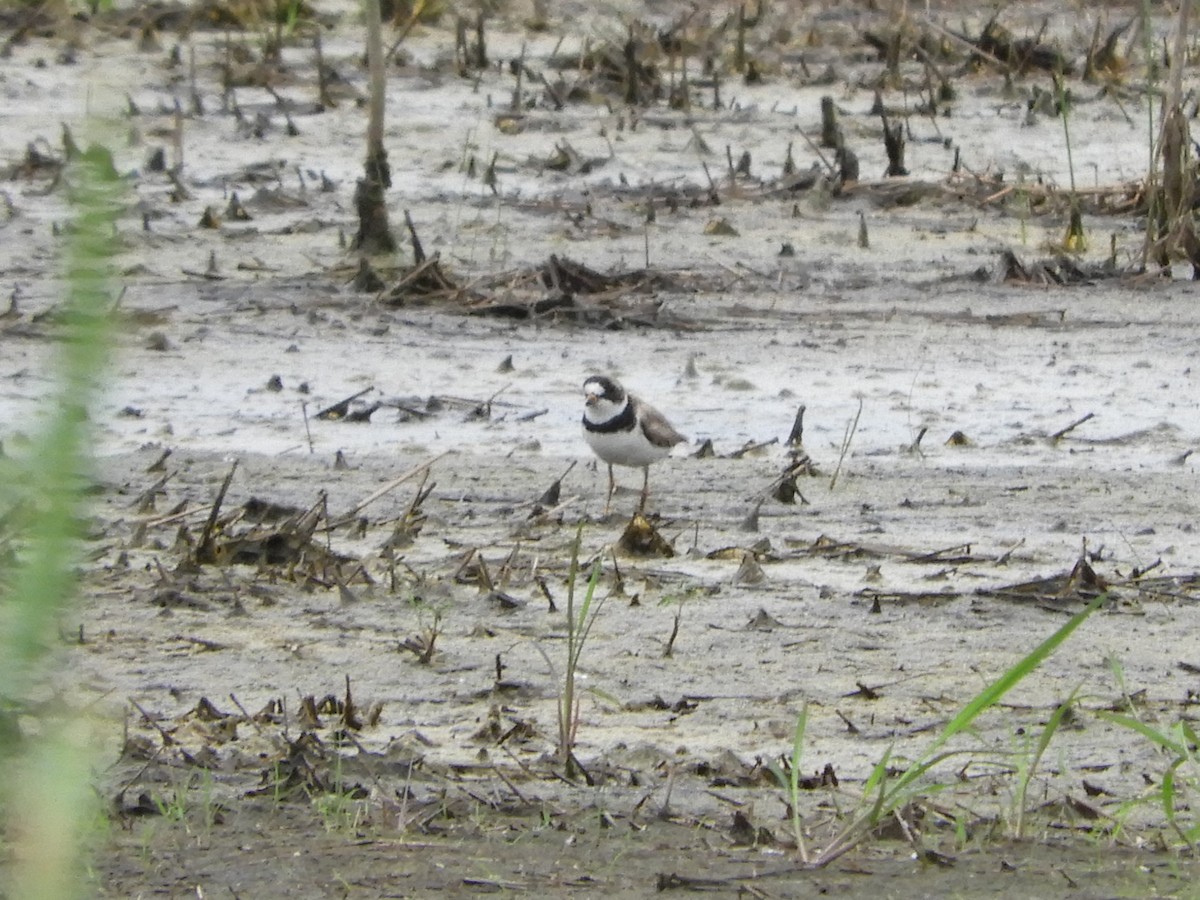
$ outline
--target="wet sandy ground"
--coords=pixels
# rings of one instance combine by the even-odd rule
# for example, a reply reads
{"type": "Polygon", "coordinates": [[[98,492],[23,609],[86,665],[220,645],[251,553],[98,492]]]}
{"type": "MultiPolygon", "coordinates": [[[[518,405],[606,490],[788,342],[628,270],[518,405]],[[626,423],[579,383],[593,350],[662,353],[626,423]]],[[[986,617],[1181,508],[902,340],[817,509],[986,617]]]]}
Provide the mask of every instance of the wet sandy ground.
{"type": "MultiPolygon", "coordinates": [[[[570,255],[602,271],[661,267],[677,284],[651,293],[652,327],[587,328],[554,315],[527,323],[388,304],[349,288],[354,261],[337,243],[351,223],[361,115],[350,102],[320,115],[294,107],[300,135],[254,134],[217,111],[211,45],[198,43],[208,114],[186,119],[188,200],[172,201],[166,176],[129,177],[137,203],[122,213],[121,316],[110,383],[93,413],[98,447],[82,603],[68,619],[54,694],[102,720],[101,788],[117,822],[97,858],[98,883],[110,895],[265,895],[285,883],[296,896],[403,895],[443,889],[646,894],[663,874],[718,878],[793,865],[783,795],[768,767],[790,754],[796,715],[809,704],[804,772],[834,771],[840,784],[804,794],[812,841],[825,839],[882,756],[915,756],[960,707],[1084,604],[1068,576],[1081,558],[1113,589],[1113,602],[960,742],[938,776],[954,783],[922,812],[921,843],[958,856],[956,868],[915,861],[900,834],[885,834],[826,872],[754,882],[772,895],[879,893],[879,875],[896,895],[1005,892],[1095,893],[1177,891],[1188,866],[1157,850],[1163,822],[1153,805],[1121,806],[1155,788],[1169,763],[1144,739],[1098,716],[1128,706],[1161,728],[1189,715],[1198,690],[1194,449],[1200,434],[1194,367],[1200,320],[1186,282],[1132,277],[1061,287],[999,285],[1000,249],[1036,258],[1063,226],[961,198],[886,208],[868,186],[840,197],[771,197],[757,184],[725,184],[721,208],[681,206],[645,225],[645,197],[667,182],[703,188],[699,158],[718,171],[725,144],[754,146],[764,173],[815,120],[822,86],[775,79],[738,107],[634,127],[596,105],[539,113],[514,134],[472,84],[436,69],[452,29],[414,35],[410,64],[394,74],[393,106],[413,123],[392,133],[398,208],[411,207],[425,242],[462,281],[570,255]],[[612,552],[637,497],[626,489],[603,518],[604,480],[579,437],[580,384],[593,371],[615,374],[663,408],[692,443],[652,471],[650,513],[675,556],[643,558],[612,552]],[[225,513],[257,500],[329,511],[313,541],[342,559],[194,566],[195,541],[235,459],[225,513]],[[554,753],[563,658],[567,560],[580,524],[584,559],[602,559],[601,608],[582,657],[577,756],[596,784],[564,783],[554,753]],[[1076,689],[1076,716],[1057,736],[1031,792],[1031,842],[1011,843],[1013,772],[1056,707],[1076,689]],[[268,161],[283,175],[250,206],[254,221],[197,229],[202,210],[263,186],[249,166],[268,161]],[[792,505],[772,495],[793,456],[783,444],[801,404],[814,475],[800,476],[792,505]],[[540,163],[561,138],[611,161],[584,178],[551,173],[540,163]],[[503,153],[498,197],[464,174],[462,157],[503,153]],[[361,391],[352,411],[379,404],[366,423],[318,420],[316,412],[361,391]],[[336,707],[348,680],[364,723],[347,739],[336,707]],[[356,509],[395,477],[428,464],[428,481],[417,475],[356,509]],[[718,214],[740,234],[705,235],[718,214]],[[307,719],[304,697],[336,699],[307,719]],[[561,476],[551,513],[534,508],[561,476]],[[870,228],[870,248],[858,247],[860,213],[870,228]],[[435,651],[422,663],[418,650],[436,629],[435,651]],[[339,187],[316,191],[323,170],[339,187]],[[310,730],[321,746],[296,749],[310,730]]],[[[55,223],[67,214],[62,195],[37,178],[13,183],[5,273],[18,302],[0,333],[4,447],[17,454],[52,385],[55,223]]],[[[1024,99],[997,96],[993,78],[972,79],[954,118],[912,121],[914,178],[945,179],[951,154],[936,135],[947,130],[968,158],[1063,183],[1058,121],[1026,122],[1024,99]],[[992,127],[1018,135],[998,149],[992,127]]],[[[81,82],[132,84],[140,115],[122,124],[165,146],[171,96],[185,95],[179,73],[114,35],[90,41],[79,70],[35,68],[58,44],[33,40],[3,62],[13,114],[78,95],[81,82]]],[[[1089,95],[1072,122],[1098,183],[1122,181],[1142,134],[1105,98],[1089,95]]],[[[870,172],[882,171],[865,91],[854,78],[838,96],[870,172]]],[[[1135,221],[1091,221],[1093,261],[1106,255],[1110,233],[1124,262],[1141,246],[1135,221]]],[[[331,33],[326,52],[350,69],[358,34],[348,24],[331,33]]],[[[119,148],[120,171],[140,167],[146,145],[119,148]]],[[[495,53],[518,52],[519,34],[498,29],[495,53]]],[[[3,145],[10,161],[25,151],[16,128],[3,145]]],[[[247,88],[242,105],[274,107],[247,88]]],[[[221,536],[244,534],[245,516],[221,536]]]]}
{"type": "MultiPolygon", "coordinates": [[[[479,787],[571,819],[581,804],[650,830],[645,804],[667,805],[673,820],[725,832],[736,808],[786,841],[783,795],[765,766],[790,754],[795,717],[808,702],[807,772],[834,767],[844,808],[884,752],[914,756],[970,697],[1065,621],[1083,602],[1065,578],[1085,550],[1095,572],[1114,585],[1114,601],[959,743],[967,778],[938,802],[969,819],[989,866],[995,863],[984,835],[1002,834],[1012,813],[1010,773],[1059,702],[1078,689],[1076,718],[1056,738],[1035,791],[1048,808],[1036,833],[1095,828],[1097,821],[1061,812],[1074,799],[1133,828],[1155,820],[1152,808],[1119,809],[1160,779],[1163,760],[1147,742],[1094,716],[1134,695],[1138,711],[1164,726],[1187,713],[1195,687],[1195,537],[1187,420],[1160,408],[1158,425],[1129,429],[1122,369],[1088,363],[1086,395],[1104,412],[1054,443],[1046,437],[1094,407],[1035,406],[1006,424],[949,398],[971,374],[937,360],[952,381],[918,377],[927,408],[948,410],[914,453],[893,442],[900,392],[866,377],[864,412],[834,488],[837,449],[830,437],[807,444],[820,475],[797,480],[804,501],[785,506],[769,494],[790,458],[779,444],[810,387],[760,401],[778,414],[746,436],[766,446],[735,458],[744,443],[709,431],[724,458],[671,458],[653,470],[650,510],[676,556],[645,559],[610,553],[636,501],[637,474],[625,473],[613,517],[602,518],[604,475],[589,462],[576,425],[577,387],[529,375],[506,394],[513,406],[482,415],[467,403],[413,424],[386,406],[365,423],[311,422],[313,446],[272,455],[242,453],[223,508],[234,511],[253,497],[305,509],[324,492],[334,521],[399,475],[431,462],[421,532],[389,562],[381,550],[417,494],[417,477],[368,504],[359,521],[320,539],[365,569],[343,587],[278,566],[209,567],[167,575],[185,553],[175,534],[181,520],[196,534],[234,457],[173,442],[104,458],[87,598],[78,618],[87,642],[70,652],[70,680],[80,679],[102,708],[156,745],[159,739],[127,702],[160,716],[189,753],[213,746],[211,729],[189,724],[202,697],[226,714],[257,713],[277,698],[293,718],[301,697],[341,696],[348,676],[361,709],[382,705],[378,721],[354,735],[359,752],[379,753],[384,774],[356,774],[371,841],[398,827],[394,794],[416,759],[425,774],[412,802],[423,808],[448,794],[470,804],[486,835],[494,809],[469,798],[479,787]],[[583,656],[577,754],[601,786],[570,789],[545,780],[557,737],[556,706],[565,650],[564,579],[570,544],[582,523],[584,556],[603,558],[602,607],[583,656]],[[165,447],[170,478],[150,512],[136,506],[164,472],[146,472],[165,447]],[[440,632],[429,664],[404,647],[436,625],[440,632]],[[564,471],[559,506],[550,517],[535,514],[536,503],[564,471]],[[966,447],[944,445],[953,425],[975,438],[966,447]],[[334,466],[334,447],[382,444],[345,453],[349,468],[334,466]],[[1005,589],[1052,576],[1060,579],[1023,594],[1005,589]],[[1114,436],[1083,437],[1114,418],[1114,436]]],[[[448,334],[463,351],[443,364],[483,381],[508,352],[584,372],[593,350],[584,331],[548,328],[532,336],[416,312],[392,326],[419,372],[435,372],[448,334]]],[[[695,358],[687,338],[630,335],[631,353],[668,388],[655,397],[682,423],[734,392],[706,372],[707,360],[752,355],[764,335],[744,317],[705,328],[706,355],[695,358]]],[[[771,329],[775,345],[834,343],[847,372],[868,369],[860,346],[887,338],[899,360],[915,354],[909,319],[920,318],[919,340],[929,341],[928,315],[872,314],[863,294],[845,318],[823,309],[822,332],[805,323],[771,329]]],[[[268,776],[261,760],[283,752],[280,732],[241,722],[210,788],[236,820],[243,794],[268,776]]],[[[968,317],[951,317],[958,357],[1002,342],[1013,371],[1041,369],[1046,325],[989,323],[985,296],[968,317]]],[[[1161,327],[1116,328],[1092,312],[1092,322],[1052,325],[1053,340],[1092,359],[1152,360],[1161,327]]],[[[262,409],[261,394],[246,389],[208,414],[232,423],[215,441],[303,428],[262,409]]],[[[132,760],[116,769],[138,789],[168,792],[188,771],[132,760]]],[[[262,314],[255,330],[270,333],[297,316],[291,310],[262,314]]],[[[1076,302],[1075,294],[1020,298],[1025,310],[1076,302]]],[[[808,815],[828,829],[827,794],[816,791],[808,815]]],[[[238,346],[209,316],[209,348],[238,346]]],[[[455,825],[449,832],[468,858],[482,850],[455,825]]],[[[1158,289],[1163,316],[1182,317],[1168,287],[1158,289]]],[[[289,337],[320,347],[325,324],[289,337]]],[[[276,369],[257,349],[255,375],[276,369]]],[[[242,355],[219,371],[246,370],[242,355]]]]}

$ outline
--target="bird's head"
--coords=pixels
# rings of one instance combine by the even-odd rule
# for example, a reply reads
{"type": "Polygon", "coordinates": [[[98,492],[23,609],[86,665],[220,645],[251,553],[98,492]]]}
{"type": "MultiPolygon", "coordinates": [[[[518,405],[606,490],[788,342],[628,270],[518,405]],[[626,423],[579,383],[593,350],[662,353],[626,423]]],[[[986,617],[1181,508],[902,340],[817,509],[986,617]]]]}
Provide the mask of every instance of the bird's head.
{"type": "Polygon", "coordinates": [[[623,388],[615,381],[605,376],[593,375],[584,382],[583,388],[585,399],[585,414],[594,421],[603,421],[619,412],[626,402],[626,394],[623,388]]]}

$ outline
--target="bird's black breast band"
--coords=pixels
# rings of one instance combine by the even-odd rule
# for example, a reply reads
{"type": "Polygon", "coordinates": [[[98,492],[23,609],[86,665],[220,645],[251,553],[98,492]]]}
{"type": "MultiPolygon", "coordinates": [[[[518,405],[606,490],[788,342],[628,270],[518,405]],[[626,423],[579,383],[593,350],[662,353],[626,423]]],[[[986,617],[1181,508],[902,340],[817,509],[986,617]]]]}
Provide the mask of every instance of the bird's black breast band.
{"type": "Polygon", "coordinates": [[[636,423],[636,417],[634,411],[634,406],[632,402],[627,402],[623,410],[617,415],[605,422],[597,423],[589,421],[585,415],[583,419],[584,427],[589,431],[595,433],[612,433],[633,430],[636,423]]]}

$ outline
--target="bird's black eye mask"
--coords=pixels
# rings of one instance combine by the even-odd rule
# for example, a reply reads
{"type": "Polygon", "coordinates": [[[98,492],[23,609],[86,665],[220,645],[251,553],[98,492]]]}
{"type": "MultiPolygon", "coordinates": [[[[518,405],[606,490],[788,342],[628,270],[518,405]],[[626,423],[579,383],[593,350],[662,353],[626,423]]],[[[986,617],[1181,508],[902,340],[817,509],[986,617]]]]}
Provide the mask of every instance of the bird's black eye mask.
{"type": "Polygon", "coordinates": [[[624,393],[622,389],[612,380],[603,376],[595,376],[588,379],[585,384],[594,384],[599,385],[602,391],[602,398],[613,403],[618,403],[623,399],[624,393]]]}

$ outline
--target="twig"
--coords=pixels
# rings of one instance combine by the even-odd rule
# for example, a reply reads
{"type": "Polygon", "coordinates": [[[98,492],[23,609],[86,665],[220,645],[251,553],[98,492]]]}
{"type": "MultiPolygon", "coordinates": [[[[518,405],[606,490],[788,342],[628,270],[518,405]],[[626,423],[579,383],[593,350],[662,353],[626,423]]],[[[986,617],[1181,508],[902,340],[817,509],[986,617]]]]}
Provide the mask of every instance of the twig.
{"type": "Polygon", "coordinates": [[[404,482],[428,470],[434,464],[449,454],[448,449],[435,457],[407,471],[371,494],[348,511],[335,523],[331,524],[330,528],[335,528],[344,524],[368,505],[391,491],[404,482]]]}
{"type": "Polygon", "coordinates": [[[1013,553],[1025,544],[1025,538],[1022,538],[1006,550],[995,560],[995,565],[1007,565],[1013,553]]]}
{"type": "Polygon", "coordinates": [[[483,406],[489,419],[491,418],[492,408],[493,402],[503,393],[512,387],[512,383],[509,383],[502,386],[489,397],[485,402],[483,406]]]}
{"type": "Polygon", "coordinates": [[[250,722],[257,732],[261,735],[263,731],[261,724],[248,712],[236,695],[231,692],[228,696],[242,714],[246,721],[250,722]]]}
{"type": "Polygon", "coordinates": [[[918,555],[908,557],[907,561],[915,563],[923,562],[940,561],[944,560],[946,554],[957,553],[964,553],[969,557],[971,553],[971,543],[962,543],[955,545],[932,551],[918,555]]]}
{"type": "Polygon", "coordinates": [[[815,153],[820,161],[825,167],[830,176],[836,178],[837,170],[835,166],[831,164],[822,152],[819,146],[801,129],[799,133],[811,151],[815,153]]]}
{"type": "Polygon", "coordinates": [[[424,2],[417,2],[413,7],[411,14],[396,39],[388,50],[385,56],[385,63],[390,64],[400,46],[418,22],[424,10],[425,6],[424,2]]]}
{"type": "Polygon", "coordinates": [[[844,459],[848,452],[853,437],[856,432],[863,406],[861,398],[860,398],[857,412],[852,422],[848,424],[842,444],[837,465],[831,479],[830,490],[833,490],[839,477],[842,467],[844,459]]]}
{"type": "Polygon", "coordinates": [[[315,452],[307,411],[307,401],[301,401],[303,418],[310,455],[315,452]]]}
{"type": "Polygon", "coordinates": [[[155,527],[183,519],[201,516],[206,511],[201,507],[192,509],[186,509],[159,517],[144,519],[138,519],[134,520],[139,526],[143,524],[148,527],[155,527]]]}
{"type": "Polygon", "coordinates": [[[678,608],[675,614],[672,630],[665,647],[663,655],[665,659],[672,657],[674,644],[679,632],[681,619],[682,609],[678,608]]]}
{"type": "Polygon", "coordinates": [[[140,713],[144,720],[160,734],[165,746],[173,745],[176,741],[166,730],[150,717],[148,713],[134,700],[130,698],[131,705],[140,713]]]}
{"type": "Polygon", "coordinates": [[[976,54],[993,62],[1003,71],[1011,71],[1011,66],[993,54],[983,49],[971,41],[939,25],[927,16],[923,15],[917,15],[926,27],[930,28],[952,42],[960,45],[971,53],[976,54]]]}
{"type": "Polygon", "coordinates": [[[373,386],[362,390],[320,411],[316,414],[315,418],[320,419],[340,419],[345,416],[349,408],[350,403],[368,393],[374,389],[373,386]]]}
{"type": "Polygon", "coordinates": [[[1063,437],[1077,427],[1093,418],[1095,414],[1090,412],[1051,435],[1049,440],[1053,443],[1058,442],[1063,437]]]}

